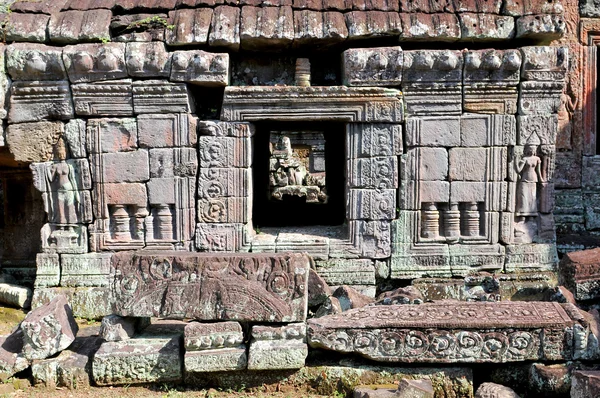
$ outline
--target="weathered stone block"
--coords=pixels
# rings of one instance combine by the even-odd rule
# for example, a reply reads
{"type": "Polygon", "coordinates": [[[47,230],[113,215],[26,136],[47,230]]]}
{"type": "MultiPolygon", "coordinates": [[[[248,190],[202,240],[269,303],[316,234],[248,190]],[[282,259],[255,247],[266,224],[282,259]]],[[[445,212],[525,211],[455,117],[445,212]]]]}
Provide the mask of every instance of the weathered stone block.
{"type": "Polygon", "coordinates": [[[241,47],[244,49],[254,50],[272,47],[284,48],[290,46],[294,38],[294,24],[292,7],[288,6],[276,7],[260,7],[244,6],[241,11],[240,34],[241,47]]]}
{"type": "Polygon", "coordinates": [[[381,47],[375,48],[347,49],[343,54],[343,81],[345,85],[352,86],[399,86],[402,80],[403,53],[400,47],[381,47]]]}
{"type": "Polygon", "coordinates": [[[60,260],[58,254],[38,253],[36,256],[36,271],[35,288],[59,286],[60,281],[60,260]]]}
{"type": "Polygon", "coordinates": [[[249,197],[251,193],[252,182],[250,169],[242,168],[200,168],[198,174],[198,197],[202,199],[212,198],[235,197],[249,197]]]}
{"type": "Polygon", "coordinates": [[[449,13],[402,13],[400,15],[402,23],[402,33],[400,37],[401,40],[417,40],[421,41],[426,40],[435,40],[452,42],[461,39],[461,31],[458,19],[456,15],[449,13]]]}
{"type": "MultiPolygon", "coordinates": [[[[450,266],[453,276],[465,276],[471,273],[483,271],[488,272],[502,272],[504,267],[505,253],[504,246],[497,244],[482,245],[462,244],[456,245],[449,245],[450,262],[450,266]]],[[[491,243],[497,243],[497,232],[496,237],[491,243]]]]}
{"type": "Polygon", "coordinates": [[[226,53],[210,53],[200,50],[192,51],[177,51],[173,53],[170,81],[179,81],[193,84],[201,86],[225,86],[229,84],[229,55],[226,53]]]}
{"type": "Polygon", "coordinates": [[[482,398],[491,396],[495,397],[510,398],[517,398],[521,397],[510,388],[499,384],[488,382],[481,384],[477,390],[475,394],[475,398],[482,398]]]}
{"type": "Polygon", "coordinates": [[[247,227],[243,224],[227,224],[205,223],[198,223],[196,230],[196,238],[195,240],[196,248],[202,251],[219,252],[230,251],[239,251],[247,242],[247,227]]]}
{"type": "Polygon", "coordinates": [[[427,276],[428,277],[451,277],[450,260],[448,245],[440,244],[428,244],[416,245],[412,243],[397,243],[392,247],[391,270],[391,279],[409,279],[427,276]]]}
{"type": "MultiPolygon", "coordinates": [[[[159,316],[173,318],[191,318],[203,320],[229,319],[234,320],[251,320],[259,322],[287,322],[304,319],[306,315],[306,291],[309,263],[308,256],[299,254],[256,254],[250,255],[236,254],[207,254],[168,252],[160,254],[139,254],[123,252],[113,255],[113,265],[117,274],[113,283],[114,301],[114,313],[123,316],[159,316]],[[154,285],[137,284],[134,290],[127,287],[127,281],[132,278],[141,278],[142,274],[153,275],[154,285]],[[249,269],[250,265],[267,277],[258,281],[256,274],[238,274],[241,269],[249,269]],[[222,264],[216,272],[208,266],[216,261],[222,264]],[[196,276],[181,280],[182,272],[196,276]],[[142,301],[139,297],[149,297],[142,301]]],[[[219,235],[212,235],[213,239],[218,239],[219,235]]]]}
{"type": "Polygon", "coordinates": [[[369,258],[384,258],[389,257],[391,250],[391,229],[389,221],[352,221],[350,224],[350,236],[353,242],[360,252],[361,256],[369,258]]]}
{"type": "Polygon", "coordinates": [[[600,297],[600,250],[595,249],[589,250],[577,251],[566,254],[561,260],[559,266],[559,283],[569,289],[575,296],[576,300],[592,300],[600,297]]]}
{"type": "Polygon", "coordinates": [[[71,83],[94,82],[92,81],[121,79],[127,77],[127,72],[125,60],[125,51],[126,47],[125,43],[107,43],[105,44],[82,44],[65,47],[63,51],[63,61],[68,73],[69,79],[71,83]]]}
{"type": "Polygon", "coordinates": [[[76,120],[71,120],[65,125],[65,129],[63,137],[66,139],[69,149],[70,154],[72,158],[87,158],[87,152],[86,147],[87,143],[86,134],[86,121],[79,119],[74,119],[76,120]]]}
{"type": "Polygon", "coordinates": [[[72,308],[74,316],[89,319],[99,319],[111,313],[110,304],[112,300],[109,289],[102,287],[91,287],[69,288],[56,287],[52,288],[35,288],[32,300],[32,308],[36,308],[49,302],[54,298],[60,295],[67,295],[68,301],[72,308]]]}
{"type": "Polygon", "coordinates": [[[68,44],[89,41],[95,41],[105,39],[110,39],[110,33],[109,26],[111,22],[112,14],[111,10],[98,9],[83,11],[71,10],[62,12],[58,12],[51,15],[48,30],[50,41],[62,44],[68,44]]]}
{"type": "Polygon", "coordinates": [[[557,115],[528,115],[526,116],[518,116],[518,132],[517,141],[518,145],[554,145],[558,128],[558,119],[557,115]]]}
{"type": "Polygon", "coordinates": [[[42,43],[48,41],[47,28],[51,16],[47,15],[20,13],[11,12],[7,15],[6,32],[5,40],[8,42],[38,42],[42,43]]]}
{"type": "Polygon", "coordinates": [[[559,303],[533,302],[502,302],[498,303],[460,303],[450,306],[446,303],[427,303],[418,305],[374,306],[350,310],[341,314],[313,319],[307,322],[308,341],[311,346],[343,352],[354,352],[377,361],[432,362],[496,362],[538,360],[544,358],[569,358],[568,330],[573,321],[559,303]],[[491,311],[504,313],[511,323],[511,328],[506,328],[504,319],[490,318],[487,314],[491,311]],[[467,337],[473,344],[466,347],[461,343],[467,337]],[[491,343],[495,349],[489,349],[491,343]]]}
{"type": "Polygon", "coordinates": [[[526,244],[524,245],[508,245],[506,248],[506,254],[505,271],[512,272],[519,270],[544,271],[549,270],[554,270],[558,262],[555,244],[526,244]]]}
{"type": "Polygon", "coordinates": [[[73,99],[76,114],[83,116],[129,116],[133,115],[132,79],[124,79],[124,80],[74,84],[72,85],[73,99]]]}
{"type": "Polygon", "coordinates": [[[522,47],[521,51],[523,54],[523,65],[521,74],[522,80],[551,81],[564,81],[568,67],[568,48],[564,47],[540,46],[533,46],[531,47],[522,47]]]}
{"type": "Polygon", "coordinates": [[[250,167],[252,163],[251,148],[251,140],[247,138],[213,137],[202,136],[198,138],[199,148],[199,153],[200,167],[207,168],[227,168],[238,167],[245,168],[250,167]]]}
{"type": "Polygon", "coordinates": [[[22,355],[23,341],[23,331],[19,328],[9,335],[7,336],[0,336],[0,377],[2,380],[6,380],[16,373],[26,369],[29,365],[29,361],[22,355]]]}
{"type": "Polygon", "coordinates": [[[516,145],[517,130],[515,117],[511,115],[485,115],[465,113],[460,120],[460,146],[466,147],[495,146],[516,145]]]}
{"type": "Polygon", "coordinates": [[[316,269],[318,273],[329,285],[374,285],[376,281],[375,278],[375,269],[372,260],[362,259],[333,259],[325,261],[316,261],[316,269]]]}
{"type": "Polygon", "coordinates": [[[306,328],[304,323],[298,323],[279,327],[259,326],[252,326],[251,339],[248,357],[248,369],[258,370],[298,369],[303,367],[308,353],[308,347],[306,344],[306,328]]]}
{"type": "Polygon", "coordinates": [[[135,335],[137,318],[126,318],[115,315],[109,315],[102,318],[101,326],[99,335],[107,342],[114,342],[127,340],[133,337],[135,335]]]}
{"type": "Polygon", "coordinates": [[[461,119],[457,117],[412,117],[407,120],[406,127],[406,138],[408,146],[459,146],[461,141],[461,119]]]}
{"type": "Polygon", "coordinates": [[[187,323],[184,332],[184,345],[186,352],[210,350],[226,348],[238,348],[244,341],[244,337],[241,325],[237,322],[201,323],[197,322],[187,323]]]}
{"type": "Polygon", "coordinates": [[[448,203],[450,199],[450,183],[446,181],[406,181],[401,184],[398,195],[399,199],[398,204],[400,209],[405,210],[418,210],[422,208],[423,203],[448,203]]]}
{"type": "Polygon", "coordinates": [[[198,135],[217,136],[242,137],[250,137],[254,135],[255,131],[254,125],[249,123],[237,122],[206,121],[198,121],[198,135]]]}
{"type": "Polygon", "coordinates": [[[406,156],[403,160],[403,181],[443,181],[447,179],[449,163],[448,160],[448,151],[444,148],[429,148],[422,147],[409,149],[406,156]]]}
{"type": "Polygon", "coordinates": [[[64,132],[64,124],[61,122],[38,122],[34,123],[26,123],[7,126],[6,135],[6,142],[16,161],[28,163],[33,162],[44,162],[53,159],[53,148],[58,139],[64,132]]]}
{"type": "Polygon", "coordinates": [[[346,129],[347,133],[347,149],[346,154],[347,158],[375,157],[392,156],[402,155],[402,125],[396,124],[368,124],[352,123],[347,125],[346,129]]]}
{"type": "Polygon", "coordinates": [[[486,0],[453,0],[455,9],[455,11],[461,13],[468,12],[479,13],[500,14],[501,4],[497,2],[490,2],[486,0]]]}
{"type": "Polygon", "coordinates": [[[242,223],[249,222],[251,218],[251,198],[240,198],[230,197],[228,198],[221,198],[199,199],[197,202],[197,208],[198,220],[203,223],[242,223]]]}
{"type": "Polygon", "coordinates": [[[136,119],[132,118],[103,118],[99,119],[90,119],[87,124],[87,148],[89,153],[94,154],[132,151],[137,149],[138,145],[138,128],[136,119]]]}
{"type": "Polygon", "coordinates": [[[495,147],[491,148],[450,148],[448,152],[449,156],[449,176],[450,181],[503,181],[507,178],[507,149],[502,147],[495,147]]]}
{"type": "Polygon", "coordinates": [[[207,43],[210,26],[210,22],[214,11],[210,8],[200,8],[198,9],[180,9],[169,12],[169,23],[175,26],[173,29],[167,29],[165,32],[166,43],[171,46],[175,46],[199,44],[203,45],[207,43]]]}
{"type": "Polygon", "coordinates": [[[212,17],[211,26],[208,42],[210,46],[219,47],[224,47],[236,51],[239,49],[240,43],[240,34],[239,30],[240,26],[240,9],[236,7],[224,6],[219,6],[214,9],[212,17]]]}
{"type": "Polygon", "coordinates": [[[507,182],[472,182],[454,181],[450,183],[450,201],[457,202],[484,203],[484,207],[486,211],[501,211],[506,208],[507,198],[507,182]]]}
{"type": "Polygon", "coordinates": [[[536,114],[554,114],[558,113],[561,103],[561,97],[564,85],[564,82],[528,81],[522,81],[520,87],[521,93],[519,99],[519,114],[525,115],[536,114]]]}
{"type": "Polygon", "coordinates": [[[8,117],[10,123],[32,122],[49,119],[54,119],[63,120],[73,118],[73,105],[71,99],[71,93],[68,81],[14,81],[11,87],[10,105],[8,117]]]}
{"type": "Polygon", "coordinates": [[[454,4],[454,0],[444,0],[436,2],[425,1],[421,0],[413,1],[415,0],[400,0],[400,8],[402,12],[407,13],[417,13],[415,12],[429,13],[454,12],[455,9],[454,4]]]}
{"type": "Polygon", "coordinates": [[[192,116],[183,114],[158,114],[154,115],[141,115],[137,117],[138,125],[138,134],[140,147],[153,148],[188,146],[191,147],[196,145],[196,124],[195,120],[192,116]]]}
{"type": "Polygon", "coordinates": [[[570,394],[571,398],[581,398],[597,396],[600,394],[600,372],[596,371],[574,371],[572,377],[572,384],[570,394]]]}
{"type": "Polygon", "coordinates": [[[168,77],[171,69],[171,54],[167,52],[165,45],[161,42],[131,42],[126,44],[125,55],[126,66],[129,76],[134,77],[141,77],[145,78],[152,77],[168,77]]]}
{"type": "Polygon", "coordinates": [[[6,47],[6,64],[7,70],[12,79],[17,80],[40,80],[44,81],[53,80],[67,80],[67,74],[62,59],[62,48],[51,47],[40,44],[24,43],[15,43],[6,47]]]}
{"type": "Polygon", "coordinates": [[[61,286],[72,287],[90,287],[95,286],[99,287],[108,286],[110,281],[110,263],[111,253],[87,253],[74,255],[70,254],[63,254],[61,257],[61,286]]]}
{"type": "Polygon", "coordinates": [[[555,40],[563,36],[566,31],[566,24],[563,15],[529,15],[527,16],[523,16],[517,19],[516,28],[516,38],[555,40]]]}
{"type": "Polygon", "coordinates": [[[191,177],[195,176],[197,168],[197,151],[193,148],[159,148],[159,149],[149,149],[150,165],[150,177],[153,178],[191,177]]]}
{"type": "Polygon", "coordinates": [[[349,189],[349,203],[347,209],[347,213],[348,219],[389,220],[395,218],[396,208],[396,191],[392,189],[380,189],[376,190],[360,189],[349,189]]]}
{"type": "Polygon", "coordinates": [[[192,113],[195,109],[193,100],[185,83],[172,83],[160,80],[143,80],[141,81],[134,81],[132,86],[133,98],[133,105],[135,114],[177,113],[192,113]]]}
{"type": "Polygon", "coordinates": [[[348,186],[354,188],[381,189],[393,189],[398,187],[398,168],[397,157],[390,156],[386,157],[367,158],[357,159],[351,159],[347,161],[348,168],[347,170],[348,186]]]}
{"type": "Polygon", "coordinates": [[[96,168],[92,168],[92,176],[95,181],[101,181],[105,183],[138,182],[144,182],[149,180],[149,166],[148,151],[139,149],[138,150],[126,152],[108,153],[92,156],[92,163],[98,164],[97,157],[102,157],[102,162],[105,168],[101,171],[102,176],[97,175],[96,168]]]}
{"type": "Polygon", "coordinates": [[[31,301],[32,292],[29,288],[21,286],[11,284],[7,283],[0,283],[0,302],[8,305],[20,308],[26,309],[30,307],[31,301]]]}
{"type": "Polygon", "coordinates": [[[138,383],[173,382],[179,382],[182,378],[182,365],[180,349],[180,335],[173,336],[142,336],[138,338],[117,342],[104,342],[94,356],[92,368],[94,382],[98,385],[114,385],[138,383]]]}
{"type": "Polygon", "coordinates": [[[314,259],[327,259],[329,254],[329,238],[321,234],[317,234],[304,230],[289,229],[291,230],[280,231],[277,236],[276,243],[276,253],[285,253],[289,252],[294,253],[307,253],[314,259]]]}
{"type": "Polygon", "coordinates": [[[234,347],[196,351],[186,351],[184,357],[184,365],[186,373],[205,372],[210,372],[233,371],[246,369],[247,365],[247,359],[246,348],[244,343],[234,347]]]}
{"type": "Polygon", "coordinates": [[[509,0],[503,6],[502,13],[507,15],[518,16],[533,14],[562,14],[564,11],[564,7],[561,3],[561,0],[527,0],[523,1],[515,0],[509,0]]]}
{"type": "Polygon", "coordinates": [[[461,40],[504,40],[513,38],[515,35],[515,22],[513,17],[488,14],[461,13],[459,16],[461,27],[461,40]]]}
{"type": "Polygon", "coordinates": [[[348,31],[348,40],[377,37],[396,36],[402,32],[402,24],[398,12],[370,11],[353,11],[345,14],[346,23],[348,31]]]}
{"type": "Polygon", "coordinates": [[[294,45],[306,45],[318,42],[321,45],[326,45],[338,43],[344,41],[348,36],[348,31],[343,13],[335,12],[318,12],[306,10],[294,11],[294,28],[295,34],[294,41],[294,45]]]}
{"type": "Polygon", "coordinates": [[[28,359],[44,359],[53,355],[65,349],[73,342],[78,331],[78,327],[73,316],[71,309],[67,302],[67,299],[63,294],[53,299],[46,305],[37,308],[30,312],[22,322],[20,327],[23,332],[23,355],[28,359]]]}

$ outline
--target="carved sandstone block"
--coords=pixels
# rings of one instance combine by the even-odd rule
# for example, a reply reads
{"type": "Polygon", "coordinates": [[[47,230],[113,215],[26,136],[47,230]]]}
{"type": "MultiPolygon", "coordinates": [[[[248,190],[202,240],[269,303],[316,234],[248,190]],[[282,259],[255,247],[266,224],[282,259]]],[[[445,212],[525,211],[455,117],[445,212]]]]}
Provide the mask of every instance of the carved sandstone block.
{"type": "Polygon", "coordinates": [[[211,26],[208,42],[210,46],[217,47],[224,47],[236,51],[239,49],[240,43],[240,34],[239,30],[240,26],[240,9],[236,7],[224,6],[219,6],[214,9],[212,17],[211,26]]]}
{"type": "Polygon", "coordinates": [[[196,229],[196,236],[195,240],[196,248],[202,251],[217,252],[227,252],[239,251],[245,247],[248,241],[247,238],[248,233],[247,228],[244,224],[228,224],[206,223],[198,223],[196,229]]]}
{"type": "Polygon", "coordinates": [[[42,253],[38,253],[36,256],[36,270],[35,287],[40,288],[58,286],[60,282],[60,260],[58,254],[42,253]]]}
{"type": "Polygon", "coordinates": [[[247,361],[246,346],[243,344],[234,347],[197,351],[186,351],[184,357],[184,362],[185,370],[188,375],[195,373],[233,371],[246,369],[247,365],[247,361]]]}
{"type": "Polygon", "coordinates": [[[193,84],[201,86],[225,86],[229,84],[229,55],[226,53],[210,53],[200,50],[192,51],[177,51],[173,53],[170,81],[179,81],[193,84]]]}
{"type": "Polygon", "coordinates": [[[86,121],[79,119],[75,119],[69,121],[65,126],[64,138],[67,142],[70,154],[72,158],[86,158],[87,154],[86,121]]]}
{"type": "Polygon", "coordinates": [[[198,135],[217,136],[242,137],[249,137],[253,136],[255,132],[255,128],[253,124],[240,122],[205,121],[198,121],[198,135]]]}
{"type": "Polygon", "coordinates": [[[450,148],[448,152],[449,156],[449,180],[454,181],[504,181],[507,175],[507,149],[502,147],[495,147],[491,148],[450,148]]]}
{"type": "Polygon", "coordinates": [[[406,138],[408,146],[437,146],[444,147],[459,146],[461,141],[460,136],[461,130],[459,117],[412,117],[407,120],[406,127],[406,138]]]}
{"type": "Polygon", "coordinates": [[[150,169],[150,178],[156,178],[187,177],[191,177],[195,176],[198,164],[196,150],[193,148],[162,148],[158,149],[149,149],[150,169]]]}
{"type": "Polygon", "coordinates": [[[191,115],[183,114],[156,114],[152,115],[142,115],[138,116],[138,134],[140,147],[155,148],[168,147],[195,146],[196,142],[196,121],[191,115]]]}
{"type": "Polygon", "coordinates": [[[325,261],[316,261],[316,268],[318,275],[324,279],[328,284],[333,286],[348,285],[375,285],[376,282],[375,275],[376,277],[375,268],[372,260],[364,259],[333,259],[325,261]]]}
{"type": "Polygon", "coordinates": [[[346,129],[347,133],[347,149],[346,154],[348,158],[395,156],[402,154],[402,126],[398,124],[366,124],[352,123],[347,125],[346,129]]]}
{"type": "Polygon", "coordinates": [[[43,43],[48,40],[47,28],[50,19],[50,15],[19,13],[12,12],[6,15],[7,21],[5,26],[6,32],[5,40],[8,42],[36,42],[43,43]]]}
{"type": "Polygon", "coordinates": [[[308,256],[301,254],[254,254],[250,255],[171,252],[138,254],[130,252],[124,252],[113,255],[112,263],[117,273],[113,285],[115,300],[113,304],[115,313],[122,316],[159,316],[171,318],[191,318],[201,320],[231,320],[265,322],[289,322],[305,320],[306,314],[307,284],[309,264],[308,256]]]}
{"type": "Polygon", "coordinates": [[[246,138],[216,137],[206,136],[201,136],[199,139],[199,153],[200,167],[221,168],[241,167],[243,168],[250,167],[252,161],[250,139],[246,138]]]}
{"type": "Polygon", "coordinates": [[[564,35],[566,31],[566,25],[564,17],[561,15],[528,15],[517,18],[516,29],[516,38],[523,39],[521,38],[534,39],[554,40],[558,39],[564,35]]]}
{"type": "Polygon", "coordinates": [[[564,7],[561,3],[561,0],[509,0],[504,3],[502,13],[506,15],[517,16],[536,14],[562,14],[564,11],[564,7]]]}
{"type": "Polygon", "coordinates": [[[348,219],[390,220],[395,217],[396,207],[396,191],[391,189],[380,189],[376,190],[360,189],[349,189],[349,202],[347,210],[348,219]]]}
{"type": "Polygon", "coordinates": [[[411,181],[403,180],[400,186],[399,193],[399,208],[405,210],[420,210],[423,204],[432,202],[437,203],[447,203],[450,199],[450,183],[446,181],[411,181]]]}
{"type": "Polygon", "coordinates": [[[125,79],[123,80],[107,81],[87,83],[81,83],[72,85],[73,99],[76,114],[82,116],[133,116],[132,83],[131,79],[125,79]]]}
{"type": "Polygon", "coordinates": [[[559,283],[569,289],[574,295],[577,300],[593,300],[600,297],[600,262],[599,249],[587,250],[572,252],[565,255],[561,260],[559,264],[559,283]]]}
{"type": "Polygon", "coordinates": [[[557,115],[528,115],[526,116],[518,116],[519,127],[518,132],[518,139],[517,141],[519,145],[554,145],[558,128],[558,119],[557,115]]]}
{"type": "Polygon", "coordinates": [[[516,120],[514,116],[510,115],[484,115],[471,113],[466,113],[461,117],[460,124],[460,135],[461,133],[460,145],[464,147],[495,146],[516,145],[516,120]]]}
{"type": "Polygon", "coordinates": [[[227,198],[221,198],[199,199],[197,202],[197,212],[199,221],[205,223],[245,223],[251,221],[251,199],[244,197],[239,198],[233,197],[229,197],[227,198]]]}
{"type": "Polygon", "coordinates": [[[351,159],[347,161],[348,166],[347,175],[349,187],[358,188],[381,189],[392,189],[398,187],[398,168],[397,157],[388,156],[390,157],[365,158],[357,159],[351,159]]]}
{"type": "Polygon", "coordinates": [[[14,124],[7,127],[6,134],[6,141],[10,150],[16,161],[29,163],[32,162],[43,162],[53,159],[53,146],[64,132],[64,124],[61,122],[37,122],[35,123],[30,123],[14,124]]]}
{"type": "Polygon", "coordinates": [[[506,246],[506,258],[505,269],[507,272],[522,271],[540,271],[555,270],[558,260],[555,244],[523,244],[521,245],[510,245],[506,246]]]}
{"type": "Polygon", "coordinates": [[[136,119],[132,118],[103,118],[101,119],[90,119],[87,124],[87,148],[89,153],[93,154],[117,152],[124,152],[138,149],[138,131],[136,119]]]}
{"type": "Polygon", "coordinates": [[[521,76],[524,80],[549,81],[564,81],[568,66],[568,49],[564,47],[538,46],[522,47],[521,50],[523,54],[523,64],[521,76]]]}
{"type": "Polygon", "coordinates": [[[236,347],[243,343],[244,339],[243,331],[241,325],[237,322],[202,323],[196,322],[186,324],[184,331],[184,347],[187,352],[236,347]]]}
{"type": "Polygon", "coordinates": [[[426,13],[453,13],[455,9],[454,6],[454,0],[443,0],[434,2],[427,0],[400,0],[400,8],[403,13],[415,13],[419,12],[426,13]]]}
{"type": "Polygon", "coordinates": [[[41,44],[25,43],[15,43],[6,47],[6,63],[8,72],[13,80],[67,80],[67,76],[62,57],[62,48],[45,46],[41,44]]]}
{"type": "Polygon", "coordinates": [[[343,78],[344,84],[351,86],[399,86],[402,79],[402,63],[403,65],[402,51],[400,47],[381,47],[379,48],[357,49],[349,49],[343,52],[343,78]]]}
{"type": "Polygon", "coordinates": [[[408,150],[407,155],[402,156],[404,165],[403,170],[404,175],[402,180],[423,181],[443,181],[447,179],[448,175],[448,151],[444,148],[432,148],[421,147],[408,150]]]}
{"type": "Polygon", "coordinates": [[[127,77],[127,73],[125,59],[125,43],[107,43],[105,44],[82,44],[65,47],[63,51],[63,61],[69,76],[69,80],[73,83],[91,82],[93,81],[121,79],[127,77]]]}
{"type": "Polygon", "coordinates": [[[558,113],[560,107],[563,90],[565,82],[561,81],[554,82],[540,81],[523,81],[520,86],[519,109],[519,114],[523,115],[538,114],[554,114],[558,113]]]}
{"type": "Polygon", "coordinates": [[[132,85],[134,114],[178,113],[192,113],[195,109],[193,100],[186,84],[182,83],[172,83],[161,80],[144,80],[140,81],[134,81],[132,85]]]}
{"type": "MultiPolygon", "coordinates": [[[[101,182],[106,183],[135,182],[143,182],[149,180],[149,163],[147,150],[135,150],[135,151],[111,153],[107,153],[99,155],[92,156],[92,163],[97,164],[97,158],[101,156],[104,167],[102,171],[101,182]]],[[[94,180],[99,181],[100,176],[96,175],[97,173],[96,169],[92,167],[92,175],[94,180]]]]}
{"type": "Polygon", "coordinates": [[[308,347],[306,343],[306,328],[304,323],[298,323],[278,327],[262,326],[252,326],[251,339],[248,357],[248,369],[255,370],[269,370],[292,369],[298,369],[303,367],[308,353],[308,347]]]}
{"type": "Polygon", "coordinates": [[[31,122],[50,119],[64,120],[73,118],[73,105],[71,99],[71,93],[68,81],[14,81],[11,87],[10,106],[8,116],[9,123],[16,123],[31,122]]]}
{"type": "Polygon", "coordinates": [[[359,250],[363,257],[374,258],[385,258],[390,256],[391,252],[391,227],[389,221],[350,221],[350,236],[355,245],[359,250]]]}
{"type": "Polygon", "coordinates": [[[294,11],[294,28],[295,32],[294,45],[306,45],[317,42],[322,45],[338,43],[344,41],[348,36],[348,31],[346,25],[345,19],[343,14],[338,12],[318,12],[306,10],[294,11]]]}
{"type": "Polygon", "coordinates": [[[200,168],[198,175],[198,198],[205,198],[241,197],[249,197],[251,192],[252,182],[250,169],[242,168],[200,168]]]}
{"type": "Polygon", "coordinates": [[[502,4],[498,2],[490,2],[486,0],[453,0],[455,9],[455,11],[459,13],[468,12],[481,13],[500,14],[500,9],[502,4]]]}
{"type": "Polygon", "coordinates": [[[80,286],[94,286],[101,287],[108,286],[110,281],[110,274],[111,270],[110,265],[111,253],[89,253],[85,254],[63,254],[61,261],[61,286],[77,287],[80,286]]]}
{"type": "Polygon", "coordinates": [[[134,77],[168,77],[171,69],[171,54],[167,52],[165,45],[161,42],[130,42],[126,44],[125,55],[126,66],[129,76],[134,77]]]}

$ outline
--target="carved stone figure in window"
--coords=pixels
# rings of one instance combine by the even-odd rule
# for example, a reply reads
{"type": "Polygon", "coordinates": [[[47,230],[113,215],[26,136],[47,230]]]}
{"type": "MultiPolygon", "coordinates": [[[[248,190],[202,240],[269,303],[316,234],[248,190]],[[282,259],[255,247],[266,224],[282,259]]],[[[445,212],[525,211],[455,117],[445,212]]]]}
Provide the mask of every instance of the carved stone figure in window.
{"type": "Polygon", "coordinates": [[[538,215],[537,192],[537,188],[538,182],[543,182],[541,171],[542,160],[536,154],[537,150],[537,146],[533,145],[525,145],[524,152],[522,159],[517,164],[517,171],[519,180],[517,184],[516,201],[516,205],[515,212],[517,217],[534,217],[538,215]]]}
{"type": "Polygon", "coordinates": [[[306,198],[306,203],[325,203],[327,199],[325,184],[324,149],[324,140],[321,133],[297,132],[285,132],[285,134],[271,133],[271,140],[270,179],[271,197],[277,200],[283,200],[285,195],[297,196],[306,198]],[[295,144],[293,147],[292,138],[295,144]]]}
{"type": "Polygon", "coordinates": [[[75,169],[72,164],[67,162],[67,149],[63,137],[60,137],[54,148],[55,161],[47,165],[46,174],[49,196],[48,194],[49,205],[48,207],[49,221],[57,225],[62,229],[66,230],[78,222],[80,213],[79,209],[81,201],[76,181],[75,169]]]}

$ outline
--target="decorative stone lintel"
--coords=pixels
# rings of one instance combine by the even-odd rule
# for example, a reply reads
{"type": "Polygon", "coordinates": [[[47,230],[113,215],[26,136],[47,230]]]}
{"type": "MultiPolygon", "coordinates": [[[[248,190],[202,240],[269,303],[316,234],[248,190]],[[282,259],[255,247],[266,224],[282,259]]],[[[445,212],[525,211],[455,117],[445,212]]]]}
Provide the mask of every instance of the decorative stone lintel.
{"type": "Polygon", "coordinates": [[[366,88],[335,86],[324,87],[226,87],[224,97],[221,119],[225,121],[244,121],[267,120],[296,121],[315,121],[374,122],[386,122],[395,123],[403,120],[403,110],[400,91],[392,89],[376,88],[366,88]]]}

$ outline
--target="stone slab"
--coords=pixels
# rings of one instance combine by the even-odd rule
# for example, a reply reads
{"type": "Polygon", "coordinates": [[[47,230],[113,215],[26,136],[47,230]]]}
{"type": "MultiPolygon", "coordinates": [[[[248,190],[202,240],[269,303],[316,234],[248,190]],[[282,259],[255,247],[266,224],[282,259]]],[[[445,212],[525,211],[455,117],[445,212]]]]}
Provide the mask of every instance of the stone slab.
{"type": "Polygon", "coordinates": [[[104,316],[111,314],[110,304],[112,300],[109,289],[102,287],[82,287],[76,288],[55,287],[51,288],[35,288],[32,300],[32,308],[36,308],[49,302],[58,295],[64,294],[68,299],[68,301],[72,308],[74,316],[86,319],[100,319],[104,316]]]}
{"type": "Polygon", "coordinates": [[[243,344],[234,347],[196,351],[186,351],[184,358],[184,364],[186,373],[193,372],[206,372],[235,371],[247,368],[247,361],[246,346],[243,344]]]}
{"type": "Polygon", "coordinates": [[[244,337],[241,325],[237,322],[202,323],[198,322],[192,322],[187,324],[184,330],[184,345],[186,352],[238,347],[244,341],[244,337]]]}
{"type": "Polygon", "coordinates": [[[600,298],[600,249],[591,249],[589,250],[577,251],[566,254],[561,260],[559,264],[559,283],[569,289],[574,295],[577,300],[592,300],[600,298]]]}
{"type": "Polygon", "coordinates": [[[307,308],[307,286],[309,263],[308,256],[301,254],[224,254],[161,252],[127,253],[116,253],[112,259],[116,275],[112,287],[113,295],[113,313],[123,316],[158,316],[178,319],[189,318],[201,320],[231,320],[265,322],[286,322],[305,320],[307,308]]]}
{"type": "Polygon", "coordinates": [[[0,302],[7,305],[16,307],[21,308],[29,308],[31,304],[32,290],[26,287],[7,283],[0,283],[0,302]]]}
{"type": "Polygon", "coordinates": [[[11,123],[16,123],[33,122],[50,119],[67,120],[74,117],[74,112],[69,83],[66,81],[14,81],[11,87],[11,95],[9,101],[9,107],[8,118],[11,123]]]}
{"type": "Polygon", "coordinates": [[[305,360],[308,354],[308,347],[306,343],[306,328],[304,323],[298,323],[278,327],[262,326],[252,326],[251,339],[248,357],[248,369],[257,370],[298,369],[304,366],[305,360]]]}
{"type": "Polygon", "coordinates": [[[569,335],[574,322],[559,303],[537,302],[462,303],[450,305],[446,303],[429,303],[417,305],[399,305],[367,307],[348,311],[340,314],[309,320],[307,324],[307,339],[312,347],[324,348],[343,353],[356,353],[377,361],[425,362],[434,363],[485,362],[497,363],[532,360],[567,359],[571,357],[569,335]]]}
{"type": "Polygon", "coordinates": [[[170,336],[141,336],[137,338],[118,342],[104,342],[94,356],[92,367],[93,371],[93,380],[98,386],[149,383],[155,383],[178,382],[182,380],[182,360],[180,352],[180,335],[170,336]]]}
{"type": "Polygon", "coordinates": [[[403,64],[402,51],[400,47],[381,47],[377,48],[368,48],[350,49],[343,52],[343,80],[345,85],[352,86],[399,86],[402,79],[402,66],[403,64]]]}

